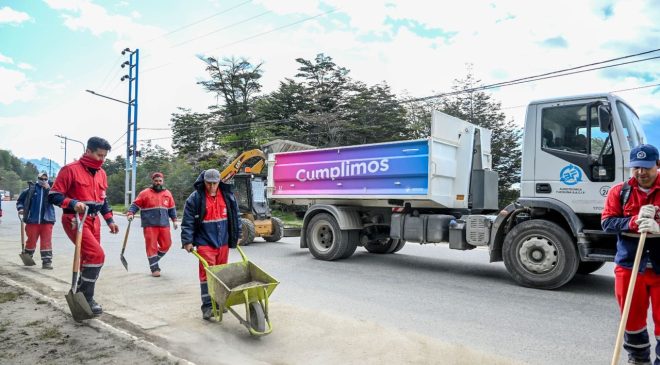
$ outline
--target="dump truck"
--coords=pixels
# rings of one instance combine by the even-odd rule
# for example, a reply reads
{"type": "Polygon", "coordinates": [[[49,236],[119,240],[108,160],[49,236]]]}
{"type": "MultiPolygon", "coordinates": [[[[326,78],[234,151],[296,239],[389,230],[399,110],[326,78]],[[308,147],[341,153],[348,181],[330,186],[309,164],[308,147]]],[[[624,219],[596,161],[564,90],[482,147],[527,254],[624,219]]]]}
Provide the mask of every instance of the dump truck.
{"type": "Polygon", "coordinates": [[[491,131],[437,111],[433,112],[430,135],[424,139],[270,154],[268,158],[268,197],[282,203],[308,206],[303,222],[299,247],[308,249],[315,258],[328,261],[349,258],[360,245],[373,254],[390,254],[401,250],[407,241],[424,244],[447,243],[450,249],[469,250],[479,247],[488,248],[490,262],[503,261],[512,278],[522,286],[546,289],[558,288],[569,282],[577,273],[590,274],[614,259],[617,236],[601,231],[600,216],[609,189],[630,176],[626,166],[631,148],[646,141],[638,116],[626,102],[616,95],[604,93],[532,101],[527,107],[522,142],[522,163],[519,199],[502,209],[498,208],[498,175],[492,170],[491,131]]]}

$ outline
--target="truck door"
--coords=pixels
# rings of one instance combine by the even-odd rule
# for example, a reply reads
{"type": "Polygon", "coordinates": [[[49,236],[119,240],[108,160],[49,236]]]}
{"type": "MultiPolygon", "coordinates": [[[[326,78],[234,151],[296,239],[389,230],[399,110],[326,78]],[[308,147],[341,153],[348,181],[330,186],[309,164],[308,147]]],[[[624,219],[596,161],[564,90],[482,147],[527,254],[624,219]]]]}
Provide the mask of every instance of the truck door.
{"type": "Polygon", "coordinates": [[[598,121],[597,109],[592,100],[583,100],[539,104],[537,110],[536,147],[534,178],[535,176],[535,197],[550,197],[566,203],[575,213],[600,214],[604,205],[604,200],[610,187],[623,179],[623,170],[620,165],[622,160],[615,133],[611,134],[601,131],[598,121]]]}

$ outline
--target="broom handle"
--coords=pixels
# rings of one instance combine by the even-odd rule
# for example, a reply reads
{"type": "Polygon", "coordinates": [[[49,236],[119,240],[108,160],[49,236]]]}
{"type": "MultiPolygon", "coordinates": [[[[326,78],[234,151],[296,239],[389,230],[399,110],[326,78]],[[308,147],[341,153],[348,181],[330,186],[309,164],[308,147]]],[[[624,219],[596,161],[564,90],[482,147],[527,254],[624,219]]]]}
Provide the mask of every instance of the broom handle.
{"type": "Polygon", "coordinates": [[[611,365],[616,365],[618,362],[623,340],[623,337],[630,309],[633,292],[636,281],[638,275],[641,258],[644,248],[647,233],[643,232],[640,237],[635,257],[630,280],[628,286],[621,318],[618,330],[614,353],[612,358],[611,365]]]}

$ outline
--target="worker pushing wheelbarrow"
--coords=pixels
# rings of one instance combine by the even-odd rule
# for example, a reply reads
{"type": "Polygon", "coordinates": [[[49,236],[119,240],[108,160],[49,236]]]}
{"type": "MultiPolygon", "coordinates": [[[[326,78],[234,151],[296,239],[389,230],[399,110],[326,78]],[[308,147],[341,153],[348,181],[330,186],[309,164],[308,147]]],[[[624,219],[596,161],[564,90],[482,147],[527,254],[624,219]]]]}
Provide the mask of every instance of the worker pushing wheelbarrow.
{"type": "Polygon", "coordinates": [[[202,318],[209,321],[213,317],[221,321],[224,308],[232,312],[253,335],[262,335],[270,333],[272,329],[268,317],[268,297],[278,282],[249,261],[239,247],[243,261],[235,263],[227,264],[229,248],[238,248],[238,241],[241,235],[241,229],[239,221],[240,213],[236,199],[232,191],[232,186],[223,182],[219,170],[209,169],[201,172],[193,185],[195,189],[186,200],[181,227],[181,236],[182,248],[195,254],[200,260],[199,270],[202,318]],[[230,307],[239,304],[245,304],[246,318],[242,317],[230,307]]]}
{"type": "Polygon", "coordinates": [[[256,265],[248,260],[239,245],[238,249],[243,261],[213,266],[209,266],[205,259],[195,250],[190,251],[200,260],[206,272],[209,293],[211,300],[214,316],[218,322],[222,321],[223,313],[225,309],[232,313],[248,330],[252,336],[260,336],[269,334],[272,330],[268,314],[268,298],[279,282],[256,265]],[[242,304],[245,308],[245,318],[231,307],[242,304]]]}

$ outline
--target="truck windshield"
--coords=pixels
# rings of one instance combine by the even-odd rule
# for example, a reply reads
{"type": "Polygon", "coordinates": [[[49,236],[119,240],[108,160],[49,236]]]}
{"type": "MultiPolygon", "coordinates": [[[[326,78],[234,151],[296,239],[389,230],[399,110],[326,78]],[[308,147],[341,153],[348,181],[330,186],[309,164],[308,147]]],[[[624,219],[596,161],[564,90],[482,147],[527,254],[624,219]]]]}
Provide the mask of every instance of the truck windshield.
{"type": "Polygon", "coordinates": [[[623,130],[630,148],[646,143],[645,134],[641,128],[639,118],[635,112],[631,108],[621,101],[616,102],[618,113],[621,119],[623,130]]]}

